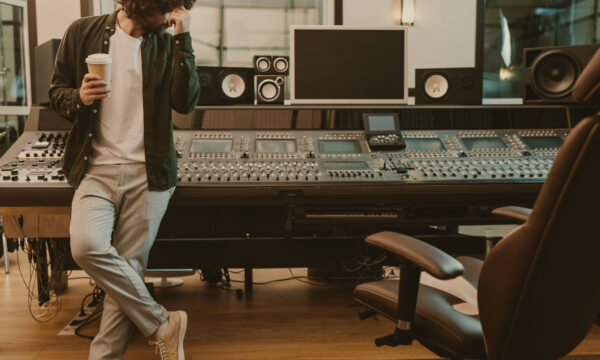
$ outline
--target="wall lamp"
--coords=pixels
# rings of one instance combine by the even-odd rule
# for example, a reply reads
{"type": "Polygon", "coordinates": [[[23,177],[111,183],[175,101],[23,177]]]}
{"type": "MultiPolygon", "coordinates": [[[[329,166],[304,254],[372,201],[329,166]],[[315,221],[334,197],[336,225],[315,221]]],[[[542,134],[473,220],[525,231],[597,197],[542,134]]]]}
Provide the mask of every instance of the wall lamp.
{"type": "Polygon", "coordinates": [[[391,5],[393,21],[396,25],[405,25],[409,26],[414,24],[415,12],[415,0],[393,0],[391,5]]]}

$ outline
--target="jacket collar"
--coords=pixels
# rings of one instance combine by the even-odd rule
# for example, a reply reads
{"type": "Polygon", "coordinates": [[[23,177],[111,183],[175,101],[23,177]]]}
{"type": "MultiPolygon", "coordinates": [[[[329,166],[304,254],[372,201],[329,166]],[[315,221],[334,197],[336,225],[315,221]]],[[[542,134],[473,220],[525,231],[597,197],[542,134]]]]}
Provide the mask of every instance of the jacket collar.
{"type": "MultiPolygon", "coordinates": [[[[105,30],[109,35],[110,36],[115,33],[116,27],[117,13],[121,10],[117,9],[119,10],[116,10],[107,17],[105,24],[105,30]]],[[[151,38],[155,35],[155,34],[151,32],[147,31],[143,34],[144,39],[151,38]]]]}
{"type": "Polygon", "coordinates": [[[111,35],[115,32],[116,22],[116,17],[119,10],[115,10],[114,12],[109,15],[105,23],[105,31],[110,33],[111,35]]]}

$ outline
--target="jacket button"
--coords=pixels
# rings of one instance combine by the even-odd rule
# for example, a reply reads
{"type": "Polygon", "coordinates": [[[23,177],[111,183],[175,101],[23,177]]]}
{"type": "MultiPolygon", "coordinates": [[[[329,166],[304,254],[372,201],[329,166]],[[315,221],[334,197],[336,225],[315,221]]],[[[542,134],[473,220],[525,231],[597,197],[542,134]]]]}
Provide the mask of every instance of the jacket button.
{"type": "Polygon", "coordinates": [[[175,43],[178,44],[181,42],[178,40],[176,40],[175,43]]]}
{"type": "Polygon", "coordinates": [[[84,156],[84,160],[87,161],[88,159],[88,157],[86,156],[84,156]]]}
{"type": "Polygon", "coordinates": [[[97,109],[93,109],[93,113],[96,114],[98,113],[98,110],[97,109]]]}
{"type": "Polygon", "coordinates": [[[88,136],[90,138],[93,136],[92,133],[89,133],[88,136]]]}
{"type": "Polygon", "coordinates": [[[107,45],[108,43],[108,42],[106,39],[104,42],[104,45],[107,45]]]}

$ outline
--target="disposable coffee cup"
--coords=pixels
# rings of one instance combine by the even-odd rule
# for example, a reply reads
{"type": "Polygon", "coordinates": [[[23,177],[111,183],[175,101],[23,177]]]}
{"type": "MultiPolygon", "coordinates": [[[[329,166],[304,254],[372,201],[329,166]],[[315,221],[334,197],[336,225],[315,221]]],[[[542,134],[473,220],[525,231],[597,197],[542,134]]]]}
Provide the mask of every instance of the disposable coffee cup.
{"type": "MultiPolygon", "coordinates": [[[[112,58],[108,54],[100,53],[90,55],[86,58],[86,62],[88,67],[88,73],[98,75],[101,79],[106,82],[109,89],[111,88],[111,78],[112,58]]],[[[108,93],[108,97],[110,97],[110,93],[108,93]]]]}

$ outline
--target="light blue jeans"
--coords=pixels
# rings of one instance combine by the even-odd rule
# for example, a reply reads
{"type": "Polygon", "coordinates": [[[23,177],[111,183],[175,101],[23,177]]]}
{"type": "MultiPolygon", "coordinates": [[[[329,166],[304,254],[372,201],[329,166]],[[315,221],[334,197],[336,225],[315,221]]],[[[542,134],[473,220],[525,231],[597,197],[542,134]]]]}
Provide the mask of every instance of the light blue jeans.
{"type": "Polygon", "coordinates": [[[121,359],[128,343],[134,334],[136,326],[144,336],[149,337],[168,319],[168,312],[151,297],[144,283],[144,275],[150,250],[154,242],[159,226],[175,188],[165,191],[149,191],[147,186],[146,167],[144,163],[113,165],[91,165],[75,194],[73,199],[70,229],[71,239],[71,250],[74,260],[106,293],[99,333],[91,343],[89,359],[121,359]]]}

